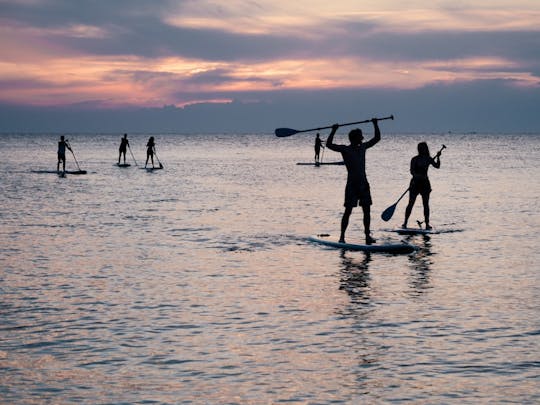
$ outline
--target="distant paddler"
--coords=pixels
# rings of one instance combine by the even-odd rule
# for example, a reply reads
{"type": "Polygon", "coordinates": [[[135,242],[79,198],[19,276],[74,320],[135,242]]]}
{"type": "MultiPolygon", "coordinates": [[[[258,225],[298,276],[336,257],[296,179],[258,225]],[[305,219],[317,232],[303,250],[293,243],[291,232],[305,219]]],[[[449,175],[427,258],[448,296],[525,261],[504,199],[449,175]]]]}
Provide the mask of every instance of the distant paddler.
{"type": "Polygon", "coordinates": [[[60,172],[60,163],[62,163],[62,173],[65,173],[66,157],[65,152],[66,154],[66,148],[70,150],[72,153],[72,150],[69,144],[67,138],[66,140],[64,136],[60,136],[60,141],[58,142],[57,159],[58,157],[57,164],[57,172],[61,173],[60,172]]]}
{"type": "Polygon", "coordinates": [[[320,137],[320,135],[318,132],[315,139],[315,146],[314,144],[315,153],[315,157],[314,157],[316,166],[317,165],[320,164],[320,154],[321,148],[324,148],[323,143],[323,142],[320,137]]]}
{"type": "Polygon", "coordinates": [[[428,176],[428,170],[430,165],[437,169],[440,169],[440,154],[445,147],[444,144],[434,158],[431,157],[428,146],[426,142],[420,142],[417,147],[418,149],[418,155],[412,158],[410,164],[410,172],[412,176],[409,188],[409,202],[406,208],[404,222],[401,228],[407,228],[407,224],[418,194],[421,195],[423,203],[425,227],[428,230],[432,228],[430,224],[430,213],[429,200],[432,189],[428,176]]]}
{"type": "Polygon", "coordinates": [[[151,136],[148,141],[146,145],[147,149],[147,155],[145,164],[145,168],[146,168],[149,160],[150,159],[152,164],[152,168],[154,168],[154,161],[155,145],[155,141],[153,136],[151,136]]]}
{"type": "Polygon", "coordinates": [[[121,138],[121,142],[119,148],[119,152],[118,163],[120,166],[121,159],[122,154],[123,156],[123,161],[125,166],[126,164],[126,155],[127,149],[129,146],[129,142],[127,138],[127,134],[124,134],[123,138],[121,138]]]}

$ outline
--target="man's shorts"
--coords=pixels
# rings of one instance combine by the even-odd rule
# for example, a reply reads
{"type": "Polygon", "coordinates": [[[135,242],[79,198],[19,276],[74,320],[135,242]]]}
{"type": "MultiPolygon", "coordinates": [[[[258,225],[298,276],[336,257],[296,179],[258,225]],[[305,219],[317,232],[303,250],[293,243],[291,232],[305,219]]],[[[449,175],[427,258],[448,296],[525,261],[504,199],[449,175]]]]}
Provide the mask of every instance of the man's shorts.
{"type": "Polygon", "coordinates": [[[58,161],[65,161],[66,159],[65,154],[61,153],[56,154],[58,155],[58,161]]]}
{"type": "Polygon", "coordinates": [[[345,207],[368,206],[372,205],[372,201],[370,191],[370,187],[368,182],[361,182],[363,183],[347,184],[345,190],[345,200],[344,205],[345,207]]]}

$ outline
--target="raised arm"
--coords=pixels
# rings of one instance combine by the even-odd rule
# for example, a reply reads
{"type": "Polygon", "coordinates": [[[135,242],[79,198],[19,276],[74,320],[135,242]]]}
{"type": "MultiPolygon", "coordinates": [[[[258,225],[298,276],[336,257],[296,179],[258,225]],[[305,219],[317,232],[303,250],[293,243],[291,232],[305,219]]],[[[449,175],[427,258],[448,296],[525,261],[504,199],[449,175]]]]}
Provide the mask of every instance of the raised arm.
{"type": "Polygon", "coordinates": [[[365,143],[366,148],[372,147],[373,146],[378,143],[381,139],[381,135],[380,130],[378,124],[378,118],[374,118],[370,121],[373,123],[374,127],[374,137],[365,143]]]}
{"type": "Polygon", "coordinates": [[[339,126],[338,124],[334,124],[332,127],[331,133],[329,135],[326,141],[326,147],[327,147],[331,150],[337,151],[336,150],[338,145],[334,144],[333,141],[334,136],[339,126]]]}
{"type": "Polygon", "coordinates": [[[441,151],[440,153],[439,151],[433,159],[432,159],[431,163],[435,168],[439,169],[441,165],[440,158],[441,151]]]}

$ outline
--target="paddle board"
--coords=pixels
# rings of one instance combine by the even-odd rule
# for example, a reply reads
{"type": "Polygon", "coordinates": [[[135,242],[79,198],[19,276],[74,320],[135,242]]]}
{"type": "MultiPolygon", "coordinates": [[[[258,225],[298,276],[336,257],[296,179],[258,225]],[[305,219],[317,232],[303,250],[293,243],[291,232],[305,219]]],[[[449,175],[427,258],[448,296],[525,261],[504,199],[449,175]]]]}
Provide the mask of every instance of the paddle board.
{"type": "Polygon", "coordinates": [[[318,235],[308,237],[309,241],[331,247],[346,250],[373,252],[402,253],[411,253],[418,249],[416,246],[404,242],[396,243],[370,244],[372,245],[349,243],[340,243],[337,238],[333,238],[327,234],[320,234],[318,235]]]}
{"type": "Polygon", "coordinates": [[[422,234],[422,235],[438,233],[438,232],[433,229],[412,228],[401,228],[397,229],[394,229],[390,231],[403,235],[413,235],[422,234]]]}
{"type": "Polygon", "coordinates": [[[117,163],[114,165],[122,168],[129,167],[132,165],[128,163],[117,163]]]}
{"type": "Polygon", "coordinates": [[[141,169],[145,169],[148,172],[152,172],[156,170],[160,170],[164,168],[162,167],[146,167],[141,169]]]}
{"type": "Polygon", "coordinates": [[[319,163],[311,162],[299,162],[295,164],[299,165],[319,166],[321,165],[344,165],[344,162],[342,161],[338,161],[334,162],[323,162],[319,163]]]}
{"type": "Polygon", "coordinates": [[[65,172],[53,170],[31,170],[31,172],[35,173],[46,174],[48,173],[62,175],[62,173],[67,174],[76,175],[80,175],[87,174],[87,170],[65,171],[65,172]]]}

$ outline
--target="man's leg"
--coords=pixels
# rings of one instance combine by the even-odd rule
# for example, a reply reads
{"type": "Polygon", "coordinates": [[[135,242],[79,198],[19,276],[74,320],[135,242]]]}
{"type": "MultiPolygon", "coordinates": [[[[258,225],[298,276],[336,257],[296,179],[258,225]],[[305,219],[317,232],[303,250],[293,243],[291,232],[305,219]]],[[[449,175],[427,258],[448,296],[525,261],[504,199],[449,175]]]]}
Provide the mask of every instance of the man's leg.
{"type": "Polygon", "coordinates": [[[367,204],[362,206],[363,212],[363,220],[365,236],[366,240],[366,244],[371,244],[375,242],[375,238],[374,240],[370,235],[370,205],[367,204]]]}
{"type": "Polygon", "coordinates": [[[348,226],[350,216],[352,212],[353,207],[345,207],[345,210],[342,217],[341,224],[341,231],[340,240],[338,240],[342,243],[345,243],[345,233],[348,226]]]}

